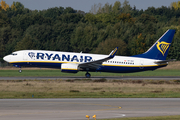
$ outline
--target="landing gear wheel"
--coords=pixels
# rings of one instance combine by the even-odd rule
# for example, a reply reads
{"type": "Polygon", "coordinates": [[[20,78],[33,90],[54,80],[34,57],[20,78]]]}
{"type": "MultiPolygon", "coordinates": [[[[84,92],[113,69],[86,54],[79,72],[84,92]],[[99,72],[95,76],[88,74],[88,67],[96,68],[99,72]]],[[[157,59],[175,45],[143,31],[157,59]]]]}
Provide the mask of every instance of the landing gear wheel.
{"type": "Polygon", "coordinates": [[[86,75],[85,73],[86,78],[90,78],[91,76],[91,74],[87,72],[86,75]]]}
{"type": "Polygon", "coordinates": [[[19,72],[20,73],[23,71],[20,69],[19,72]]]}

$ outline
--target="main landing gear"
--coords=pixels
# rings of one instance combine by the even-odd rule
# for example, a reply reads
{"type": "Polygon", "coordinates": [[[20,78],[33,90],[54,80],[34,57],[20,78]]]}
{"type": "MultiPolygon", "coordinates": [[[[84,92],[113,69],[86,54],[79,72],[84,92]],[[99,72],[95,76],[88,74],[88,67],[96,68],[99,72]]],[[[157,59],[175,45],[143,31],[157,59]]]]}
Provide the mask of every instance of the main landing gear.
{"type": "Polygon", "coordinates": [[[85,75],[86,78],[90,78],[91,76],[91,74],[87,72],[85,75]]]}
{"type": "Polygon", "coordinates": [[[22,71],[20,66],[19,73],[23,72],[22,71]]]}

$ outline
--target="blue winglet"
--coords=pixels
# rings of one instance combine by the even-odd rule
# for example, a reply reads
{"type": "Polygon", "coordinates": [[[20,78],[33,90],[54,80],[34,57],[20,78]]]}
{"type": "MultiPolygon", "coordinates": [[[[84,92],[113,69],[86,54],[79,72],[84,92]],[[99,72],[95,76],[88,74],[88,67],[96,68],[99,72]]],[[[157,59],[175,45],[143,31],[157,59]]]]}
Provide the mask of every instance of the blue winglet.
{"type": "Polygon", "coordinates": [[[115,56],[118,49],[118,47],[117,47],[109,54],[109,58],[113,58],[115,56]]]}

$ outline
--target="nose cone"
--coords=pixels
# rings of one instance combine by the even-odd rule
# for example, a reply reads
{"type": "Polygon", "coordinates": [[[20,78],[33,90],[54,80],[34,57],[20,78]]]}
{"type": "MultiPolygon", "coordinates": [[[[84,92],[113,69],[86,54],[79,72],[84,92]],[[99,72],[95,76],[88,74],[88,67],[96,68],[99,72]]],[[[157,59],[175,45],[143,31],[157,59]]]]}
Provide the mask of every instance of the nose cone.
{"type": "Polygon", "coordinates": [[[3,58],[4,61],[9,62],[10,60],[10,56],[8,55],[4,57],[3,58]]]}

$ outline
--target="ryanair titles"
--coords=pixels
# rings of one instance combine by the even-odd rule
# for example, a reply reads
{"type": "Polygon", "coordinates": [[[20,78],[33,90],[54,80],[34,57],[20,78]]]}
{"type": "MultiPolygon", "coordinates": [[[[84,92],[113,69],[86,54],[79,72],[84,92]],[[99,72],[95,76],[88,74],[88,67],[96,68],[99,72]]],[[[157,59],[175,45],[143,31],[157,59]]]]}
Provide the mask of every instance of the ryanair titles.
{"type": "Polygon", "coordinates": [[[30,52],[28,54],[31,59],[34,57],[36,57],[36,59],[45,60],[45,59],[48,60],[57,61],[61,61],[76,62],[89,62],[93,59],[92,58],[91,56],[79,56],[75,55],[61,54],[46,53],[37,53],[37,55],[34,54],[36,53],[30,52]]]}

